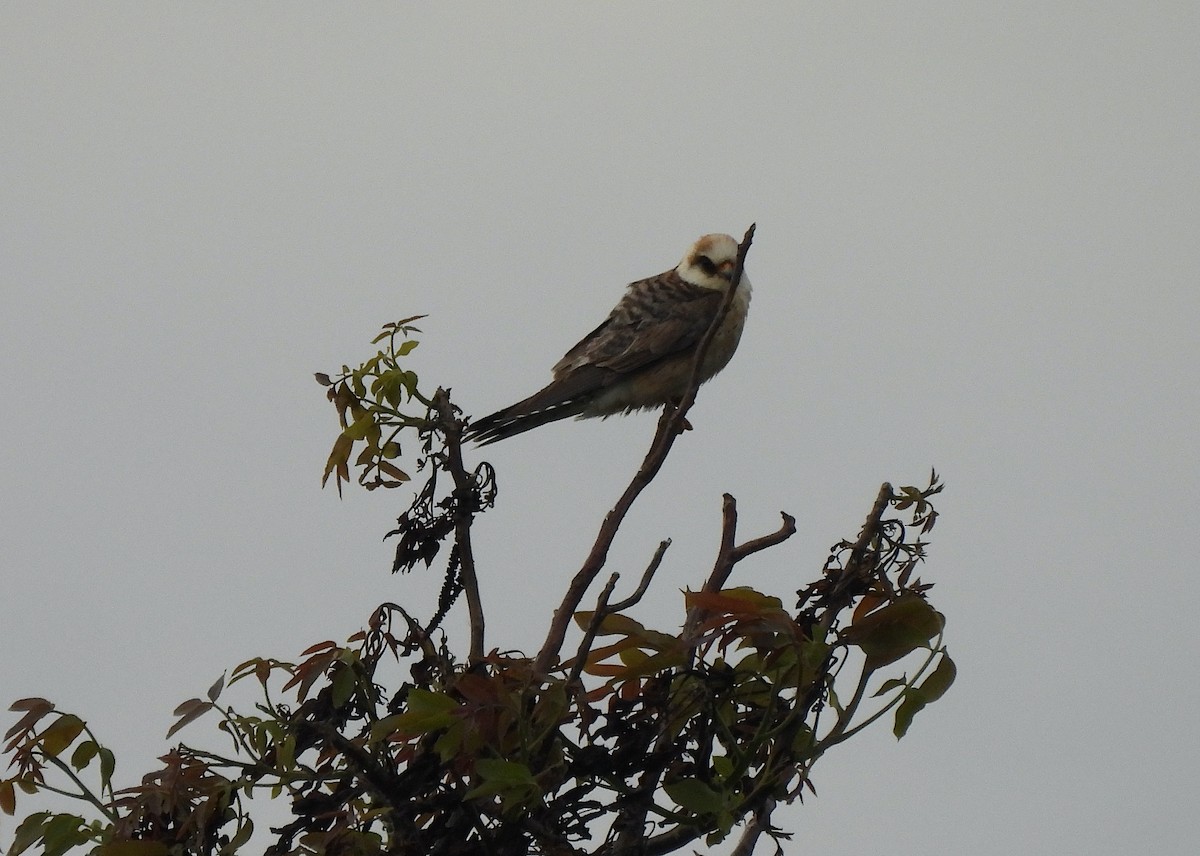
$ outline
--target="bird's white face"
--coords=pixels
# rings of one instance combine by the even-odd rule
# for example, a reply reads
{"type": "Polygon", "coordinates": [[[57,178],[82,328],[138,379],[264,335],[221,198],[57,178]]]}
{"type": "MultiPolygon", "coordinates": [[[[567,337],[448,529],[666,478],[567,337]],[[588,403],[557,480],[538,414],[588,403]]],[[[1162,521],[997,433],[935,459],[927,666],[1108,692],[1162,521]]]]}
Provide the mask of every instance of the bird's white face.
{"type": "Polygon", "coordinates": [[[694,285],[707,288],[722,290],[727,286],[733,274],[738,252],[738,242],[732,237],[725,234],[710,234],[702,237],[695,242],[676,269],[681,278],[694,285]]]}

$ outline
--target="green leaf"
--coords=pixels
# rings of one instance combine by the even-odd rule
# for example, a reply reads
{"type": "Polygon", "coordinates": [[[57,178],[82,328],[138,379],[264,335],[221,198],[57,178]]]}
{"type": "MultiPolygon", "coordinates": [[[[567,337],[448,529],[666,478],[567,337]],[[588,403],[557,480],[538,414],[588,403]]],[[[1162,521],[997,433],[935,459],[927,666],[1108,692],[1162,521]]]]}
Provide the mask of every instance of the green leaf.
{"type": "Polygon", "coordinates": [[[664,789],[668,796],[678,805],[694,814],[703,815],[718,814],[724,807],[724,800],[721,794],[717,793],[705,783],[695,778],[686,778],[664,785],[664,789]]]}
{"type": "Polygon", "coordinates": [[[404,342],[398,347],[396,349],[396,355],[399,357],[407,356],[413,350],[418,346],[419,342],[416,340],[409,340],[404,342]]]}
{"type": "Polygon", "coordinates": [[[112,751],[102,746],[99,750],[101,779],[102,787],[111,789],[111,779],[115,769],[115,757],[112,751]]]}
{"type": "Polygon", "coordinates": [[[941,698],[954,682],[957,672],[956,665],[944,651],[936,668],[920,686],[919,691],[928,704],[941,698]]]}
{"type": "Polygon", "coordinates": [[[377,721],[372,724],[369,732],[368,742],[372,743],[376,743],[385,739],[397,730],[402,718],[406,714],[396,714],[384,718],[377,721]]]}
{"type": "Polygon", "coordinates": [[[331,701],[335,709],[341,708],[353,695],[357,684],[356,677],[352,668],[345,666],[336,669],[331,682],[331,701]]]}
{"type": "Polygon", "coordinates": [[[732,760],[727,756],[716,756],[712,758],[712,765],[714,770],[721,779],[727,778],[733,772],[734,764],[732,760]]]}
{"type": "Polygon", "coordinates": [[[434,742],[434,748],[443,764],[448,764],[450,760],[460,753],[463,747],[465,732],[462,722],[458,721],[446,728],[434,742]]]}
{"type": "Polygon", "coordinates": [[[947,654],[943,653],[937,666],[920,686],[906,690],[902,701],[896,711],[893,731],[898,740],[906,734],[913,719],[926,705],[935,701],[942,697],[952,684],[956,676],[956,666],[947,654]]]}
{"type": "Polygon", "coordinates": [[[283,740],[275,742],[276,750],[276,769],[289,770],[295,766],[295,758],[296,738],[294,734],[288,734],[283,740]]]}
{"type": "Polygon", "coordinates": [[[68,814],[58,814],[52,816],[46,823],[42,831],[42,856],[60,856],[80,844],[87,842],[91,836],[84,828],[84,818],[68,814]]]}
{"type": "Polygon", "coordinates": [[[890,604],[867,615],[849,627],[844,634],[845,641],[861,648],[866,656],[868,670],[873,670],[897,661],[919,647],[923,646],[943,629],[945,619],[923,599],[915,596],[903,596],[890,604]]]}
{"type": "Polygon", "coordinates": [[[456,700],[444,694],[415,688],[409,691],[405,711],[397,716],[389,717],[381,722],[391,721],[391,730],[400,731],[410,735],[427,733],[447,727],[457,721],[453,713],[459,706],[456,700]]]}
{"type": "Polygon", "coordinates": [[[14,785],[12,780],[7,779],[0,782],[0,811],[10,816],[14,815],[16,802],[14,785]]]}
{"type": "Polygon", "coordinates": [[[418,382],[418,377],[416,373],[411,371],[403,371],[401,381],[410,399],[416,394],[416,389],[418,382]]]}
{"type": "Polygon", "coordinates": [[[34,812],[26,817],[16,829],[12,845],[7,856],[17,856],[42,837],[46,822],[51,815],[48,811],[34,812]]]}
{"type": "Polygon", "coordinates": [[[236,853],[238,849],[248,841],[252,835],[254,830],[254,824],[250,818],[246,817],[229,843],[223,850],[228,853],[236,853]]]}
{"type": "Polygon", "coordinates": [[[84,722],[72,714],[65,714],[45,729],[40,738],[42,750],[51,757],[56,757],[74,742],[84,728],[84,722]]]}
{"type": "Polygon", "coordinates": [[[826,687],[827,700],[830,706],[840,715],[845,711],[841,704],[832,682],[826,687]]]}
{"type": "Polygon", "coordinates": [[[904,698],[896,710],[893,732],[898,740],[905,735],[915,715],[927,704],[918,691],[909,690],[904,693],[904,698]]]}
{"type": "Polygon", "coordinates": [[[501,802],[507,805],[517,802],[522,802],[540,790],[529,768],[521,763],[499,759],[485,759],[476,762],[475,769],[482,780],[480,784],[466,793],[468,799],[484,796],[500,796],[501,802]]]}
{"type": "Polygon", "coordinates": [[[70,763],[75,770],[80,770],[86,767],[98,752],[99,748],[98,744],[92,740],[86,740],[77,747],[71,756],[70,763]]]}
{"type": "Polygon", "coordinates": [[[887,679],[871,697],[878,697],[886,694],[896,689],[903,687],[907,685],[907,677],[887,679]]]}
{"type": "Polygon", "coordinates": [[[371,431],[375,426],[375,420],[374,415],[370,412],[366,412],[345,429],[343,434],[353,440],[363,440],[371,431]]]}
{"type": "Polygon", "coordinates": [[[334,443],[326,464],[321,483],[323,487],[327,481],[328,477],[336,471],[337,475],[336,483],[340,493],[342,481],[348,481],[348,460],[352,450],[354,441],[344,430],[337,438],[334,443]]]}

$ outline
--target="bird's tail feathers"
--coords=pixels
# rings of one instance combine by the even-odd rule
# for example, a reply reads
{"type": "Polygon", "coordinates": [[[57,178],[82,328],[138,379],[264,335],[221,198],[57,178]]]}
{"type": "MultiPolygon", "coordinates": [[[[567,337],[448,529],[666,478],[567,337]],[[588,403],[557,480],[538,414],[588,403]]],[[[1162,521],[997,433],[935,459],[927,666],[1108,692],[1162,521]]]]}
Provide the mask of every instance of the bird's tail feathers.
{"type": "Polygon", "coordinates": [[[613,371],[595,366],[585,366],[555,379],[542,389],[522,401],[474,422],[466,428],[465,436],[481,445],[492,443],[550,422],[582,414],[605,384],[612,381],[613,371]]]}
{"type": "Polygon", "coordinates": [[[578,399],[567,401],[538,410],[531,411],[519,404],[504,409],[474,422],[467,426],[464,436],[475,441],[478,446],[487,445],[527,431],[547,423],[579,415],[586,408],[587,400],[578,399]]]}

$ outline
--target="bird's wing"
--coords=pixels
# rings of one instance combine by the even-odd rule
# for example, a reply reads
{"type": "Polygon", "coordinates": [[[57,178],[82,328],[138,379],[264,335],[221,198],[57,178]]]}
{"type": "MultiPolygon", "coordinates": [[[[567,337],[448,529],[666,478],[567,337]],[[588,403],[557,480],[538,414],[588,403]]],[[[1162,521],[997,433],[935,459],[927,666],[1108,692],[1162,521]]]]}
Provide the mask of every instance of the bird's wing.
{"type": "Polygon", "coordinates": [[[671,271],[632,284],[606,320],[577,344],[553,367],[553,381],[530,397],[472,423],[466,433],[483,446],[554,420],[580,415],[597,394],[630,375],[695,345],[711,322],[721,303],[721,292],[692,285],[671,271]]]}
{"type": "Polygon", "coordinates": [[[588,366],[610,370],[602,373],[584,373],[598,383],[597,388],[612,382],[616,377],[633,372],[693,346],[707,329],[722,300],[721,292],[687,283],[673,270],[663,274],[633,283],[605,321],[570,350],[553,369],[555,378],[564,380],[588,366]]]}

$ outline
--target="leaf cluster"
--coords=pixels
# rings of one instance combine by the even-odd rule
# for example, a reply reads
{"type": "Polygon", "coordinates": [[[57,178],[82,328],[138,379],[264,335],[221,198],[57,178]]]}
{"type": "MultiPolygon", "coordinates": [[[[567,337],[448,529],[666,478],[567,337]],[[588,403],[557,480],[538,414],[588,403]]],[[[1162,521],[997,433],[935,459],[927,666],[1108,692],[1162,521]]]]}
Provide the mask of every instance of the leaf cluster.
{"type": "Polygon", "coordinates": [[[410,335],[420,330],[410,323],[426,316],[417,315],[383,325],[381,332],[372,340],[372,344],[385,343],[385,347],[353,369],[343,364],[340,374],[332,377],[326,373],[315,373],[316,381],[327,388],[327,397],[337,410],[342,430],[335,440],[322,477],[323,486],[332,474],[340,496],[343,483],[350,481],[351,458],[359,470],[358,483],[369,490],[400,487],[412,477],[392,462],[402,453],[400,439],[402,430],[427,428],[428,420],[425,414],[416,415],[401,409],[415,399],[427,409],[432,406],[432,401],[419,393],[417,374],[399,363],[420,344],[410,335]],[[361,444],[358,454],[354,455],[356,444],[361,444]]]}

